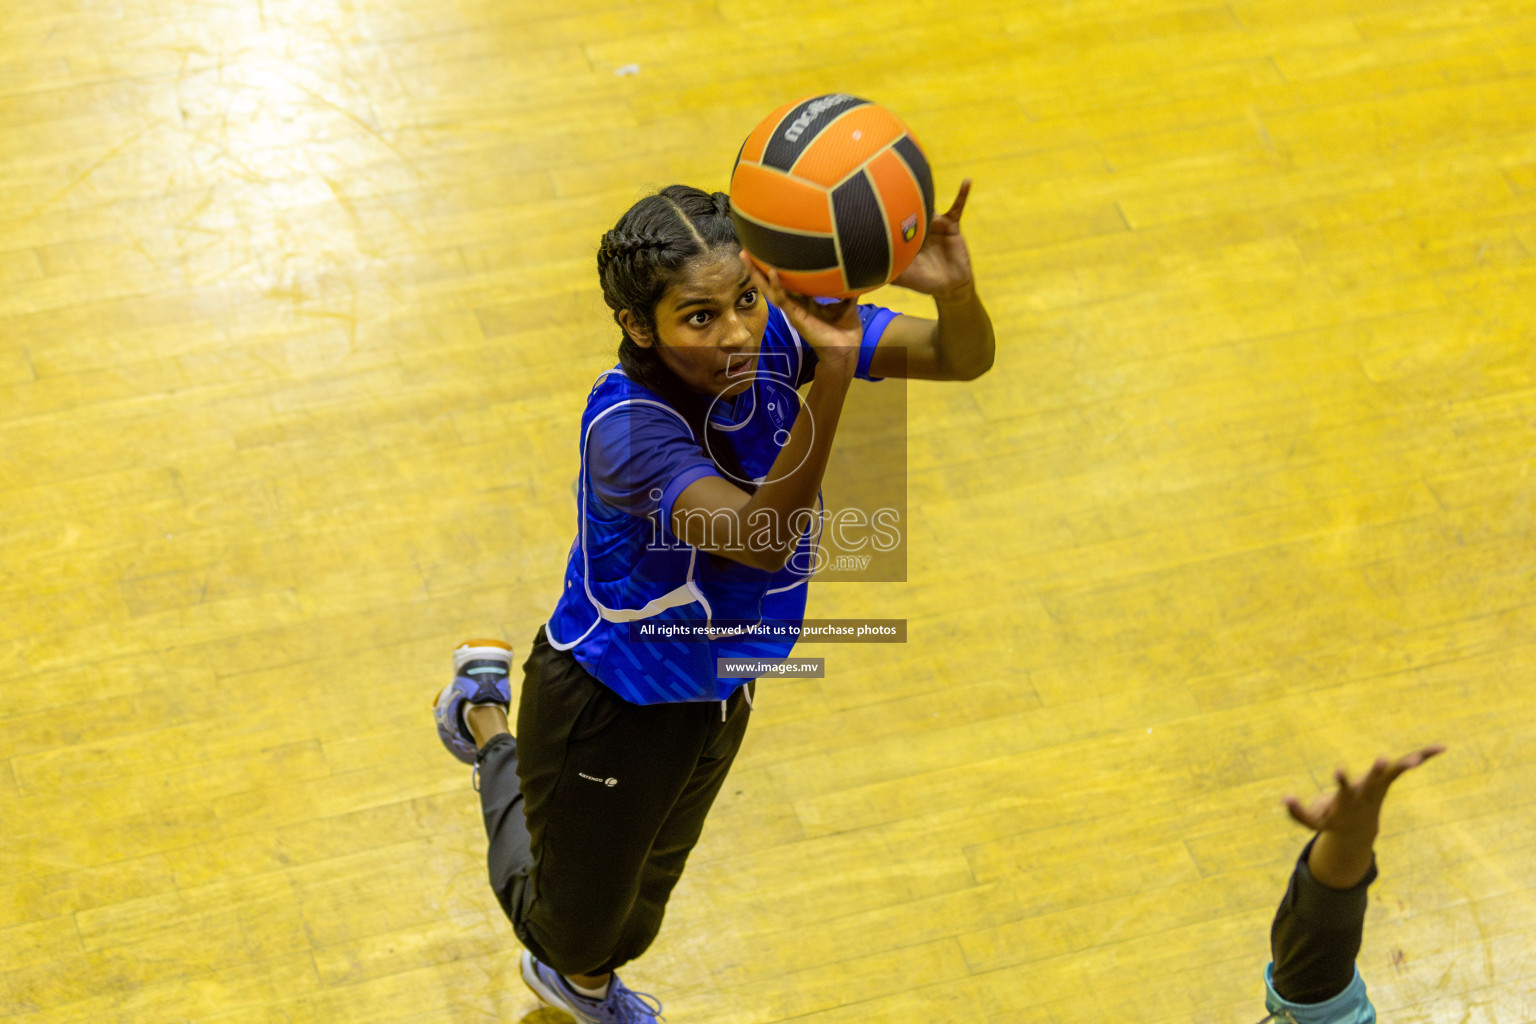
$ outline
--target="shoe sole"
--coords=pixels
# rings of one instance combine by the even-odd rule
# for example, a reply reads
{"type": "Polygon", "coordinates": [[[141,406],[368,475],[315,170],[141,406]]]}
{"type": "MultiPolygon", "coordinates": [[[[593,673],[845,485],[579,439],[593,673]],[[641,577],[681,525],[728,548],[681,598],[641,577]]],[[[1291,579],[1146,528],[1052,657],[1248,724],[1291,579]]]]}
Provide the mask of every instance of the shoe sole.
{"type": "Polygon", "coordinates": [[[454,651],[454,669],[456,676],[464,665],[470,661],[479,659],[507,660],[510,669],[512,647],[503,641],[492,639],[476,639],[464,642],[454,651]]]}
{"type": "MultiPolygon", "coordinates": [[[[464,665],[473,660],[482,659],[507,659],[510,676],[511,646],[502,641],[493,639],[475,639],[462,644],[454,651],[454,670],[456,677],[464,665]]],[[[435,709],[439,707],[443,697],[451,688],[451,684],[438,692],[431,705],[435,709]]]]}
{"type": "Polygon", "coordinates": [[[589,1017],[573,1006],[548,986],[538,974],[534,966],[534,957],[525,949],[520,956],[520,972],[525,985],[544,1004],[567,1014],[580,1024],[599,1024],[589,1017]]]}

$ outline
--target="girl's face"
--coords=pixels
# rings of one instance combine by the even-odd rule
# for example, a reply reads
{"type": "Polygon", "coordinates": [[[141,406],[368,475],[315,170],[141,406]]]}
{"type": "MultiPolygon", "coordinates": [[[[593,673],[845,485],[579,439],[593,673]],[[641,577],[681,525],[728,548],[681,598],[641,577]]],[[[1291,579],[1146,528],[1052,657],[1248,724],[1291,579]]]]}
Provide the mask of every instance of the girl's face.
{"type": "Polygon", "coordinates": [[[664,292],[653,311],[656,328],[655,337],[648,336],[627,310],[622,314],[624,325],[638,345],[655,348],[664,364],[692,390],[714,397],[738,394],[750,386],[767,320],[768,305],[736,250],[721,248],[691,263],[680,278],[664,292]]]}

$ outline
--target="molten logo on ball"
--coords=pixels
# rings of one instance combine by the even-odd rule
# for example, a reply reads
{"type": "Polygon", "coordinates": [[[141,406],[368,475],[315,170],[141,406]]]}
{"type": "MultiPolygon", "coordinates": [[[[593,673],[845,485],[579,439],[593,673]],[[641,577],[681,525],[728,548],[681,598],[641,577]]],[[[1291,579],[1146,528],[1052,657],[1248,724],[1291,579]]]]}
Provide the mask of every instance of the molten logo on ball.
{"type": "Polygon", "coordinates": [[[791,143],[796,142],[804,132],[822,113],[847,102],[861,102],[845,94],[832,94],[812,101],[795,120],[784,133],[784,138],[791,143]]]}

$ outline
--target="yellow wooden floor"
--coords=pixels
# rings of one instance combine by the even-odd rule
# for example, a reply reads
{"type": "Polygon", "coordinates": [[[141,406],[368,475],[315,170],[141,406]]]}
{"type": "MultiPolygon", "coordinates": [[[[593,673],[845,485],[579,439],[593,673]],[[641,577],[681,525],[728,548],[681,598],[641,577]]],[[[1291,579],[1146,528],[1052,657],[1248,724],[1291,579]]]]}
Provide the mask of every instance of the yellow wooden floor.
{"type": "Polygon", "coordinates": [[[1440,739],[1452,752],[1403,782],[1388,812],[1361,967],[1385,1022],[1536,1021],[1536,3],[1531,0],[1092,0],[809,3],[426,0],[4,0],[0,84],[0,1021],[237,1024],[550,1021],[516,979],[514,939],[482,880],[483,839],[467,771],[441,752],[427,713],[456,641],[487,632],[526,645],[551,606],[572,534],[577,414],[617,344],[592,269],[597,237],[644,188],[677,180],[723,188],[739,140],[771,107],[809,92],[848,90],[895,107],[929,148],[942,200],[973,175],[966,225],[1000,342],[995,368],[978,383],[909,387],[910,582],[814,589],[811,615],[908,618],[909,644],[804,648],[829,660],[827,679],[764,685],[748,743],[654,948],[625,977],[665,1001],[672,1024],[1255,1022],[1271,913],[1302,835],[1283,818],[1281,794],[1317,791],[1333,765],[1440,739]]]}

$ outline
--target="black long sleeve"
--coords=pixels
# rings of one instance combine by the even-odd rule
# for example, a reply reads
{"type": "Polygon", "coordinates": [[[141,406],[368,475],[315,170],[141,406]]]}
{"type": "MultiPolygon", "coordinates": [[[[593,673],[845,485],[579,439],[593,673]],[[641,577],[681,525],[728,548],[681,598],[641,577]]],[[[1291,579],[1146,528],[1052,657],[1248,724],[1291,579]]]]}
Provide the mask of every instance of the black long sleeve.
{"type": "Polygon", "coordinates": [[[1312,845],[1310,841],[1301,853],[1273,922],[1271,936],[1274,990],[1283,998],[1296,1003],[1321,1003],[1341,993],[1354,978],[1356,957],[1361,946],[1368,888],[1378,875],[1375,856],[1365,877],[1350,890],[1333,890],[1314,879],[1306,864],[1312,845]]]}

